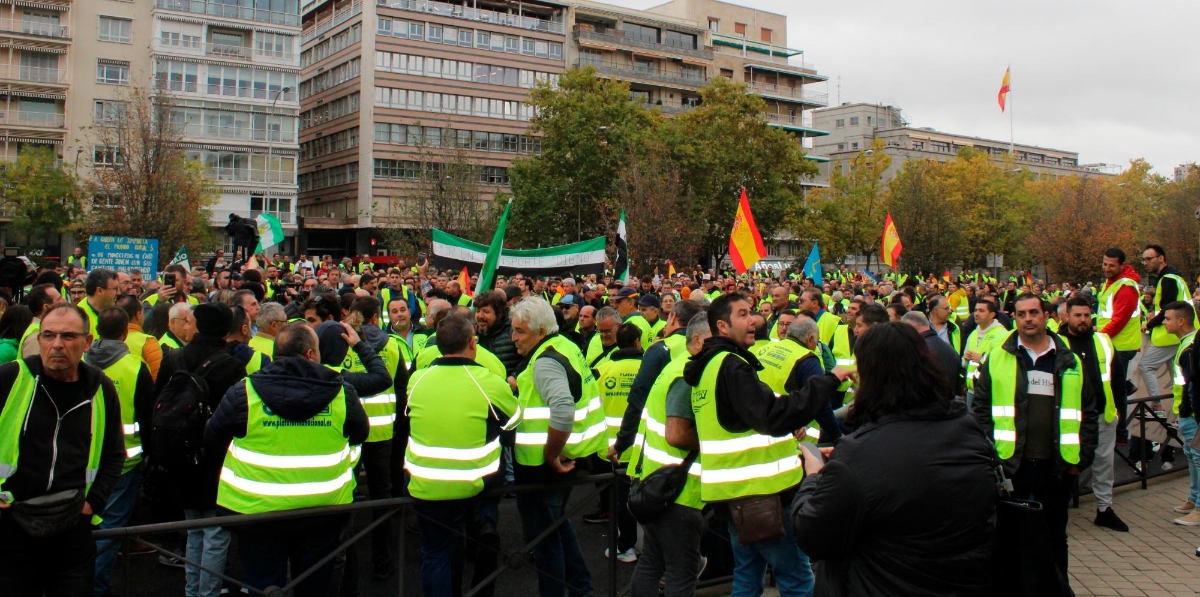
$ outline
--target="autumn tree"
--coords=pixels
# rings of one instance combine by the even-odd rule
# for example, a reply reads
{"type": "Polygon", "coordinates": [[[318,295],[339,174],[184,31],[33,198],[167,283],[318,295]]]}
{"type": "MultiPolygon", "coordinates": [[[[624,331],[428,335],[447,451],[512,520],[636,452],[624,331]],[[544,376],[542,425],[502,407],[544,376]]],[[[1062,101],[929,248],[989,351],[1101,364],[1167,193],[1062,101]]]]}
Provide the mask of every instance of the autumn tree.
{"type": "MultiPolygon", "coordinates": [[[[816,216],[811,224],[801,223],[799,232],[810,230],[827,252],[837,260],[842,256],[867,255],[869,268],[871,257],[877,253],[886,215],[886,187],[882,177],[891,164],[891,158],[883,151],[885,146],[881,139],[876,139],[870,147],[862,150],[848,161],[848,168],[843,168],[845,161],[831,164],[830,187],[813,190],[808,204],[816,216]]],[[[898,227],[902,234],[908,233],[898,227]]]]}
{"type": "MultiPolygon", "coordinates": [[[[1190,168],[1183,180],[1170,182],[1159,180],[1153,184],[1153,198],[1149,209],[1138,213],[1149,229],[1143,233],[1143,243],[1153,243],[1161,245],[1167,253],[1169,263],[1185,273],[1185,279],[1192,280],[1200,268],[1198,253],[1200,242],[1200,223],[1196,214],[1200,211],[1200,169],[1190,168]]],[[[1127,186],[1120,188],[1121,193],[1138,191],[1127,186]]]]}
{"type": "Polygon", "coordinates": [[[904,163],[903,168],[887,185],[886,209],[892,216],[898,231],[902,231],[904,247],[902,257],[905,271],[939,272],[956,264],[962,259],[964,246],[963,238],[959,233],[959,218],[953,216],[959,211],[946,190],[946,163],[934,160],[912,160],[904,163]]]}
{"type": "Polygon", "coordinates": [[[0,173],[0,184],[3,188],[4,198],[14,212],[14,230],[21,231],[27,239],[56,237],[61,234],[69,234],[74,228],[81,213],[81,189],[75,177],[62,167],[51,147],[31,145],[22,149],[16,161],[0,173]]]}
{"type": "Polygon", "coordinates": [[[747,93],[744,84],[731,82],[726,77],[715,77],[700,92],[702,102],[697,108],[667,121],[662,128],[662,137],[673,161],[677,164],[686,188],[696,202],[696,217],[691,225],[698,226],[704,235],[703,254],[721,259],[727,253],[729,236],[736,212],[741,188],[745,187],[759,231],[766,240],[787,229],[788,221],[797,221],[796,212],[802,208],[803,193],[802,180],[817,173],[816,166],[805,159],[799,142],[781,128],[770,126],[764,116],[765,104],[761,97],[747,93]]]}
{"type": "Polygon", "coordinates": [[[679,166],[672,161],[661,140],[649,139],[644,153],[632,159],[620,176],[617,197],[626,211],[628,247],[632,272],[648,273],[658,268],[665,272],[666,261],[670,260],[677,264],[689,264],[704,249],[704,230],[696,224],[700,216],[696,202],[684,181],[679,166]]]}
{"type": "Polygon", "coordinates": [[[159,239],[160,265],[166,264],[180,246],[198,247],[212,244],[211,208],[218,195],[200,160],[189,159],[181,145],[183,124],[173,113],[174,98],[162,90],[135,86],[124,97],[124,109],[120,115],[103,121],[88,131],[89,140],[94,147],[93,170],[87,189],[94,199],[82,223],[83,236],[97,234],[159,239]]]}
{"type": "Polygon", "coordinates": [[[1133,247],[1136,240],[1130,221],[1132,215],[1123,210],[1120,194],[1115,191],[1117,182],[1093,177],[1082,178],[1073,176],[1055,180],[1047,179],[1027,183],[1039,199],[1031,219],[1038,223],[1026,229],[1025,242],[1032,256],[1036,254],[1053,279],[1077,281],[1102,279],[1101,256],[1108,247],[1133,247]]]}

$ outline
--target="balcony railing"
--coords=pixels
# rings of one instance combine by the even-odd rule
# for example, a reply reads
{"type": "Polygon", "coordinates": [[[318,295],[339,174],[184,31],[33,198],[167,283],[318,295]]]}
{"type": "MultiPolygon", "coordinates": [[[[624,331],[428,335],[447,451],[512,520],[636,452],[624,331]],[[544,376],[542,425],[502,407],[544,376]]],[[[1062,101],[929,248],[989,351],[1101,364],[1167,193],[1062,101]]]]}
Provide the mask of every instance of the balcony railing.
{"type": "Polygon", "coordinates": [[[645,49],[655,50],[710,60],[714,57],[713,51],[709,50],[692,48],[668,43],[660,43],[622,36],[610,35],[581,29],[574,32],[576,40],[592,40],[645,49]]]}
{"type": "Polygon", "coordinates": [[[154,82],[156,86],[160,86],[162,90],[181,93],[191,93],[219,98],[228,98],[237,97],[269,100],[283,102],[298,102],[298,92],[294,91],[280,93],[280,89],[274,88],[252,87],[250,81],[238,81],[246,86],[233,86],[211,85],[194,81],[168,80],[156,78],[154,82]]]}
{"type": "Polygon", "coordinates": [[[8,125],[53,128],[64,128],[65,124],[65,114],[0,109],[0,124],[8,125]]]}
{"type": "Polygon", "coordinates": [[[782,85],[761,83],[746,83],[747,87],[750,92],[762,95],[768,95],[791,98],[815,105],[825,106],[828,105],[828,93],[823,93],[805,89],[802,87],[791,87],[782,85]]]}
{"type": "Polygon", "coordinates": [[[0,18],[0,31],[19,33],[28,35],[48,37],[60,39],[70,39],[69,31],[69,27],[47,23],[33,22],[9,18],[0,18]]]}
{"type": "Polygon", "coordinates": [[[565,24],[561,22],[514,14],[468,7],[430,0],[378,0],[380,6],[479,22],[491,23],[524,29],[560,34],[565,33],[565,24]]]}
{"type": "Polygon", "coordinates": [[[198,55],[204,55],[221,58],[247,59],[256,58],[267,58],[292,62],[296,55],[291,49],[278,50],[255,46],[255,47],[214,44],[206,44],[198,39],[190,38],[154,38],[154,49],[181,52],[198,55]]]}
{"type": "Polygon", "coordinates": [[[261,214],[265,213],[276,217],[285,226],[294,224],[296,220],[293,211],[253,211],[246,209],[235,210],[223,209],[215,209],[211,211],[212,217],[211,222],[222,226],[227,223],[229,214],[235,213],[243,217],[247,217],[252,220],[261,214]]]}
{"type": "Polygon", "coordinates": [[[305,43],[323,34],[336,26],[345,22],[354,16],[362,12],[362,2],[354,2],[351,6],[345,7],[336,11],[327,19],[316,24],[302,33],[301,43],[305,43]]]}
{"type": "Polygon", "coordinates": [[[581,68],[588,66],[594,67],[599,73],[623,77],[654,81],[671,85],[698,88],[705,85],[706,79],[702,76],[669,73],[662,70],[637,67],[632,65],[607,62],[577,61],[574,66],[581,68]]]}
{"type": "Polygon", "coordinates": [[[14,79],[22,81],[39,83],[62,84],[67,82],[67,71],[63,69],[38,67],[9,64],[11,65],[0,65],[0,79],[14,79]]]}
{"type": "Polygon", "coordinates": [[[300,26],[300,15],[288,12],[274,11],[250,7],[246,7],[203,0],[155,0],[155,8],[177,11],[250,21],[288,26],[300,26]]]}
{"type": "Polygon", "coordinates": [[[659,110],[666,114],[681,114],[695,109],[695,106],[686,104],[663,104],[639,103],[639,105],[650,110],[659,110]]]}
{"type": "Polygon", "coordinates": [[[278,184],[292,186],[297,185],[295,172],[286,172],[234,167],[211,167],[206,169],[207,175],[216,182],[253,182],[278,184]]]}
{"type": "Polygon", "coordinates": [[[196,126],[186,126],[181,133],[184,137],[199,139],[264,142],[265,143],[296,143],[296,133],[290,130],[254,129],[249,127],[227,126],[196,126]]]}

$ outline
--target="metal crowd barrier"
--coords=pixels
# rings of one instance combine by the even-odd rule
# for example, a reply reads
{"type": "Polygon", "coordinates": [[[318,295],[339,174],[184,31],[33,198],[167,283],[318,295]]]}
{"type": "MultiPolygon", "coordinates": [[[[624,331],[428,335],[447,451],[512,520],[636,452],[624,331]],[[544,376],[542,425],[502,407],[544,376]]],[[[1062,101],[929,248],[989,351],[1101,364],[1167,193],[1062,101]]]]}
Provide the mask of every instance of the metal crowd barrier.
{"type": "Polygon", "coordinates": [[[1149,478],[1188,470],[1186,464],[1152,475],[1148,471],[1148,453],[1150,453],[1150,441],[1147,437],[1147,422],[1160,425],[1166,432],[1167,438],[1159,445],[1176,447],[1182,449],[1183,441],[1176,426],[1169,424],[1167,416],[1154,410],[1150,403],[1162,401],[1173,401],[1173,395],[1167,394],[1158,396],[1129,399],[1128,404],[1136,406],[1126,419],[1130,423],[1137,420],[1139,428],[1139,450],[1136,456],[1117,451],[1118,456],[1134,470],[1135,476],[1132,480],[1115,483],[1114,486],[1122,486],[1139,482],[1143,490],[1147,489],[1147,483],[1149,478]]]}
{"type": "MultiPolygon", "coordinates": [[[[295,586],[389,520],[398,512],[413,510],[415,499],[408,497],[388,499],[363,501],[350,504],[246,515],[237,515],[134,526],[94,531],[93,539],[112,539],[109,550],[121,545],[124,574],[122,595],[130,597],[130,543],[136,543],[211,573],[228,583],[247,590],[250,594],[268,597],[291,596],[295,586]],[[217,526],[228,528],[260,523],[380,510],[388,510],[343,542],[333,551],[304,571],[292,571],[292,580],[283,587],[254,588],[239,580],[203,567],[198,563],[144,539],[148,536],[217,526]]],[[[482,496],[535,492],[571,486],[594,484],[593,490],[566,510],[552,525],[531,541],[509,550],[497,549],[480,542],[466,533],[461,533],[466,540],[474,542],[477,547],[494,551],[499,555],[497,569],[477,585],[465,590],[464,597],[471,597],[479,593],[505,571],[528,567],[538,574],[543,572],[532,565],[532,549],[554,533],[563,524],[606,489],[613,488],[608,494],[610,517],[608,523],[609,554],[607,570],[609,597],[617,597],[617,546],[617,494],[615,490],[624,475],[617,472],[578,477],[559,483],[506,486],[483,492],[482,496]]],[[[400,524],[398,535],[398,559],[397,582],[400,596],[405,596],[406,580],[405,560],[406,524],[400,524]]],[[[566,579],[556,579],[565,584],[566,579]]]]}

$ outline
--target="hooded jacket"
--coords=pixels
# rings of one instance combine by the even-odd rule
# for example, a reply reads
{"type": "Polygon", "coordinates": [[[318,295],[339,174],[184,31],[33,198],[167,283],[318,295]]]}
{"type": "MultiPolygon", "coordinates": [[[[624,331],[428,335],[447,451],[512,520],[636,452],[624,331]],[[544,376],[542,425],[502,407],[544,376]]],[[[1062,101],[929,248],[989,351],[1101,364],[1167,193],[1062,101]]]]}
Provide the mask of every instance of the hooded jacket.
{"type": "Polygon", "coordinates": [[[485,332],[479,334],[479,344],[495,355],[504,364],[507,376],[516,376],[521,370],[522,359],[511,339],[512,332],[511,321],[510,317],[505,317],[502,321],[498,321],[485,332]]]}
{"type": "Polygon", "coordinates": [[[793,502],[790,519],[799,547],[814,560],[821,560],[814,593],[823,596],[961,595],[965,596],[990,595],[993,575],[994,519],[997,497],[994,473],[995,449],[960,401],[945,407],[932,403],[883,417],[842,438],[821,472],[805,476],[793,502]]]}
{"type": "MultiPolygon", "coordinates": [[[[18,470],[5,481],[3,489],[12,493],[15,500],[19,501],[66,490],[83,489],[91,439],[91,408],[83,403],[91,400],[100,388],[105,403],[104,440],[98,473],[86,499],[95,513],[103,512],[120,475],[126,457],[118,394],[111,381],[97,367],[83,363],[78,364],[81,391],[65,396],[59,391],[63,384],[44,377],[40,356],[33,356],[23,359],[32,375],[41,379],[29,410],[19,442],[18,470]]],[[[0,400],[0,411],[7,404],[9,390],[18,378],[19,365],[14,362],[0,365],[0,400]]]]}
{"type": "MultiPolygon", "coordinates": [[[[143,444],[143,458],[150,458],[151,442],[147,441],[150,435],[155,397],[155,383],[148,365],[143,361],[139,371],[134,394],[134,401],[135,419],[142,430],[143,444]]],[[[84,358],[87,363],[103,370],[130,353],[127,345],[122,341],[100,339],[94,342],[84,358]]]]}
{"type": "MultiPolygon", "coordinates": [[[[1116,291],[1113,301],[1113,315],[1109,323],[1099,331],[1113,338],[1126,327],[1139,303],[1140,294],[1135,287],[1122,287],[1116,291]]],[[[1107,288],[1121,278],[1131,279],[1137,286],[1140,281],[1140,276],[1129,263],[1125,263],[1116,277],[1108,280],[1103,288],[1107,288]]]]}
{"type": "MultiPolygon", "coordinates": [[[[353,348],[367,372],[341,372],[342,379],[356,389],[357,395],[370,396],[386,391],[394,381],[382,359],[368,340],[362,338],[353,348]]],[[[343,366],[349,347],[347,343],[341,336],[344,330],[338,322],[323,322],[317,329],[320,356],[322,364],[333,366],[343,366]]],[[[380,336],[374,336],[376,343],[381,336],[386,344],[386,335],[380,330],[380,336]]],[[[369,332],[365,332],[367,338],[372,338],[369,332]]],[[[364,326],[365,329],[372,326],[364,326]]]]}
{"type": "MultiPolygon", "coordinates": [[[[362,342],[368,345],[375,351],[377,355],[381,355],[392,336],[377,326],[363,325],[362,342]]],[[[404,363],[400,363],[393,379],[393,384],[398,402],[398,410],[402,413],[407,404],[408,371],[404,363]]],[[[397,342],[403,343],[403,339],[398,339],[397,342]]],[[[397,417],[397,419],[405,419],[405,417],[397,417]]],[[[379,357],[381,362],[383,357],[379,357]]],[[[403,352],[400,357],[403,358],[403,352]]]]}
{"type": "Polygon", "coordinates": [[[684,381],[693,387],[698,386],[705,367],[712,359],[725,352],[731,352],[742,358],[726,358],[722,364],[716,379],[716,402],[718,422],[728,431],[737,433],[752,430],[763,435],[778,436],[794,432],[816,419],[840,383],[836,377],[828,374],[810,378],[803,387],[789,389],[789,395],[777,399],[769,386],[758,379],[757,372],[763,368],[755,356],[726,337],[710,337],[705,341],[701,352],[691,357],[685,367],[684,381]]]}
{"type": "MultiPolygon", "coordinates": [[[[254,356],[255,352],[249,345],[241,341],[229,341],[226,345],[226,349],[228,353],[244,366],[248,365],[250,361],[254,356]]],[[[264,354],[262,358],[264,367],[271,362],[270,355],[264,354]]]]}
{"type": "MultiPolygon", "coordinates": [[[[284,357],[271,363],[248,378],[266,407],[282,418],[294,421],[304,421],[320,413],[338,396],[339,391],[345,389],[346,416],[342,432],[350,444],[357,445],[365,441],[369,432],[369,422],[356,391],[338,372],[320,364],[297,357],[284,357]]],[[[218,458],[222,463],[232,438],[245,438],[247,431],[247,389],[244,379],[232,386],[206,425],[205,434],[206,453],[218,458]]]]}

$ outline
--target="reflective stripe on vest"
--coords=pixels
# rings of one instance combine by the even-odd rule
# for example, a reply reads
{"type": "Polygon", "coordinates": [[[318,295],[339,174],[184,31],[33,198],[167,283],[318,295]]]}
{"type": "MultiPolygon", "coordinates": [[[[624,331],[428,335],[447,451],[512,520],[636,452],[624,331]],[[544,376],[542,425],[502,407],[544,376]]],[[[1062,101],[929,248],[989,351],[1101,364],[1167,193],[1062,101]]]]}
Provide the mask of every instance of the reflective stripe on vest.
{"type": "MultiPolygon", "coordinates": [[[[671,386],[683,377],[683,372],[690,355],[685,352],[669,362],[660,373],[649,392],[639,425],[639,431],[632,448],[628,451],[630,463],[635,463],[644,454],[640,478],[645,478],[664,465],[680,465],[687,456],[687,451],[670,446],[666,439],[666,399],[671,386]]],[[[701,463],[702,458],[698,457],[689,469],[685,484],[674,503],[699,510],[703,508],[700,492],[700,477],[703,471],[701,463]]],[[[628,469],[630,476],[638,476],[632,464],[628,469]]]]}
{"type": "Polygon", "coordinates": [[[533,380],[535,363],[547,349],[552,347],[561,355],[567,359],[573,371],[580,379],[582,396],[575,396],[575,419],[572,431],[562,451],[563,456],[571,459],[585,457],[592,454],[603,456],[606,447],[605,434],[606,428],[599,385],[584,361],[583,355],[571,341],[559,335],[554,335],[544,340],[529,357],[527,366],[517,377],[519,396],[524,415],[516,430],[515,445],[515,455],[517,463],[529,466],[537,466],[544,463],[543,449],[548,437],[550,412],[547,404],[538,392],[533,380]]]}
{"type": "Polygon", "coordinates": [[[218,489],[217,503],[227,509],[244,514],[351,503],[355,484],[352,469],[358,450],[350,446],[343,434],[346,415],[344,388],[340,390],[326,409],[305,421],[293,421],[281,418],[270,411],[258,394],[251,379],[245,379],[247,428],[245,437],[233,439],[225,458],[218,489]]]}
{"type": "MultiPolygon", "coordinates": [[[[393,384],[387,389],[376,395],[360,397],[361,402],[368,417],[370,428],[367,443],[390,440],[394,437],[394,424],[397,419],[397,396],[394,382],[396,374],[403,361],[399,344],[401,340],[394,336],[389,335],[384,347],[378,351],[393,384]]],[[[350,350],[343,361],[343,369],[348,372],[365,372],[366,369],[355,351],[350,350]]]]}
{"type": "MultiPolygon", "coordinates": [[[[974,329],[968,337],[963,353],[968,351],[980,353],[981,357],[987,354],[998,345],[997,343],[1007,336],[1007,331],[1003,326],[993,322],[992,326],[981,338],[979,328],[974,329]]],[[[980,364],[963,358],[963,365],[966,370],[966,382],[968,390],[973,390],[975,381],[978,377],[980,364]]]]}
{"type": "MultiPolygon", "coordinates": [[[[1014,456],[1017,441],[1015,396],[1019,383],[1017,378],[1019,369],[1017,357],[1001,347],[1007,338],[997,342],[997,348],[989,353],[983,363],[988,369],[991,379],[993,431],[993,438],[1000,458],[1006,460],[1014,456]]],[[[1082,367],[1078,357],[1072,354],[1075,363],[1073,367],[1055,375],[1055,393],[1059,399],[1059,427],[1058,444],[1060,456],[1068,463],[1075,464],[1079,463],[1079,431],[1082,419],[1081,400],[1082,386],[1082,367]]]]}
{"type": "Polygon", "coordinates": [[[1173,361],[1173,398],[1172,410],[1177,416],[1179,413],[1179,408],[1183,398],[1183,391],[1186,385],[1187,381],[1184,376],[1181,366],[1181,358],[1184,352],[1185,352],[1194,345],[1195,335],[1194,331],[1184,337],[1180,343],[1173,361]]]}
{"type": "MultiPolygon", "coordinates": [[[[1129,287],[1139,294],[1136,283],[1127,278],[1120,278],[1114,283],[1106,283],[1098,297],[1099,306],[1097,326],[1097,331],[1101,330],[1111,322],[1114,312],[1114,298],[1121,287],[1129,287]]],[[[1138,322],[1141,306],[1141,300],[1135,300],[1135,305],[1130,317],[1125,326],[1112,338],[1115,350],[1121,351],[1138,350],[1141,346],[1141,331],[1138,322]]]]}
{"type": "MultiPolygon", "coordinates": [[[[786,383],[799,360],[810,358],[818,358],[814,353],[791,338],[787,338],[764,349],[757,356],[764,369],[759,372],[759,378],[770,387],[777,397],[781,397],[786,394],[786,383]]],[[[820,426],[814,421],[809,424],[806,433],[811,437],[820,438],[820,426]]]]}
{"type": "Polygon", "coordinates": [[[692,403],[704,464],[701,474],[701,495],[705,502],[724,501],[746,496],[775,494],[798,484],[802,478],[803,472],[797,444],[790,434],[776,438],[758,434],[753,431],[731,432],[722,427],[718,419],[716,403],[718,373],[725,358],[741,358],[726,351],[711,359],[705,367],[698,386],[692,388],[692,403]]]}
{"type": "Polygon", "coordinates": [[[122,470],[122,474],[130,472],[142,462],[142,443],[140,437],[140,430],[135,417],[135,397],[137,382],[143,361],[139,354],[129,353],[103,369],[104,373],[113,383],[119,397],[126,458],[122,470]]]}
{"type": "MultiPolygon", "coordinates": [[[[609,360],[599,365],[597,370],[607,432],[607,444],[610,448],[616,444],[616,438],[621,426],[628,403],[628,397],[641,365],[641,358],[625,358],[618,360],[609,360]]],[[[628,462],[629,454],[628,449],[621,457],[620,462],[628,462]]]]}

